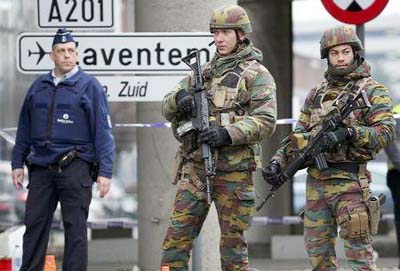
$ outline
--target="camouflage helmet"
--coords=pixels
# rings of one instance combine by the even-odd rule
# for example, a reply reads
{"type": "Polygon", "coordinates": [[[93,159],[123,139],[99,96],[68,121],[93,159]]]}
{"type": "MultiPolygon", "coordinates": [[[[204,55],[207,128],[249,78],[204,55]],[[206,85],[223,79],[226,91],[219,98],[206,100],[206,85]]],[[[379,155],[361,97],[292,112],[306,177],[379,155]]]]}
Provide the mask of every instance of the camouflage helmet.
{"type": "Polygon", "coordinates": [[[363,50],[363,46],[361,41],[354,30],[349,26],[343,25],[341,26],[337,26],[333,28],[326,30],[323,34],[321,38],[320,45],[320,49],[321,59],[327,58],[329,49],[332,47],[343,44],[349,44],[357,51],[363,50]]]}
{"type": "Polygon", "coordinates": [[[210,24],[210,32],[213,33],[216,28],[234,29],[241,30],[245,33],[251,33],[252,31],[251,23],[248,16],[246,12],[242,7],[235,5],[228,5],[215,9],[211,17],[210,24]]]}

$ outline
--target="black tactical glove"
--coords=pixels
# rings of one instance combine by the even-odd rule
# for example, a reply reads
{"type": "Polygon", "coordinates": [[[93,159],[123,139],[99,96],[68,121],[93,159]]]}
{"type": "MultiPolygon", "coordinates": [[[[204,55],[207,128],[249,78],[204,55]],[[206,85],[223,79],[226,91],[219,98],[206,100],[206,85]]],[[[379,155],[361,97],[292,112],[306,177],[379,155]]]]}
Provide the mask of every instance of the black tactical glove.
{"type": "Polygon", "coordinates": [[[195,106],[194,102],[194,98],[192,94],[185,90],[180,90],[176,95],[175,99],[179,111],[186,114],[191,114],[194,109],[195,106]]]}
{"type": "Polygon", "coordinates": [[[280,165],[277,161],[273,160],[262,170],[262,174],[265,181],[269,184],[273,186],[279,186],[280,184],[279,173],[280,175],[281,171],[280,165]]]}
{"type": "Polygon", "coordinates": [[[324,135],[321,140],[322,142],[322,151],[325,152],[332,152],[336,150],[336,148],[344,142],[349,141],[353,135],[353,131],[352,128],[340,128],[335,131],[329,132],[324,135]]]}
{"type": "Polygon", "coordinates": [[[203,143],[208,144],[212,147],[219,147],[228,145],[232,144],[232,140],[228,132],[225,128],[221,127],[210,127],[203,129],[199,135],[199,136],[198,140],[200,144],[203,143]]]}

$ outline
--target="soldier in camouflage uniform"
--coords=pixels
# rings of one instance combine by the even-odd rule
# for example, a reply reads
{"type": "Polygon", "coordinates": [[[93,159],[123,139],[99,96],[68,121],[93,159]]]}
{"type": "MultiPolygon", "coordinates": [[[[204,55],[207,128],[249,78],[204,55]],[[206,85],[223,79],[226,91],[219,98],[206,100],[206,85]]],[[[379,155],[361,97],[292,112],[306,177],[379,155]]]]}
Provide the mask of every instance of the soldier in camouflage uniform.
{"type": "MultiPolygon", "coordinates": [[[[353,82],[366,93],[366,99],[360,99],[362,104],[371,104],[371,108],[359,109],[352,112],[345,120],[341,127],[334,131],[325,134],[323,140],[323,149],[329,168],[322,170],[318,170],[311,159],[308,163],[308,175],[306,189],[306,204],[304,216],[304,231],[306,247],[313,270],[337,270],[335,248],[338,226],[340,226],[340,235],[344,240],[345,253],[347,261],[353,270],[376,270],[371,243],[370,216],[368,209],[370,173],[366,170],[367,162],[374,159],[376,154],[392,140],[394,123],[392,111],[392,105],[387,88],[372,79],[369,65],[358,53],[364,47],[353,29],[347,26],[339,26],[323,32],[321,43],[321,59],[328,58],[328,67],[325,73],[325,80],[310,91],[301,110],[300,116],[293,133],[282,141],[280,147],[273,157],[269,164],[263,171],[263,175],[267,182],[273,185],[277,185],[279,181],[275,176],[284,170],[293,157],[296,151],[304,147],[320,128],[323,121],[328,112],[333,109],[333,103],[349,82],[353,82]]],[[[354,93],[342,93],[348,95],[354,97],[354,93]]]]}
{"type": "Polygon", "coordinates": [[[163,101],[162,112],[166,119],[171,121],[174,134],[181,143],[177,156],[182,165],[177,177],[178,187],[171,222],[164,241],[161,265],[170,267],[170,270],[188,270],[189,255],[194,241],[198,236],[210,207],[206,200],[205,173],[201,152],[198,147],[201,142],[211,145],[217,175],[210,180],[211,197],[216,207],[221,232],[220,249],[222,271],[248,270],[248,254],[244,231],[248,229],[252,221],[255,198],[252,172],[260,166],[260,141],[274,132],[276,120],[276,86],[273,78],[267,69],[261,64],[262,53],[252,45],[246,34],[251,32],[251,24],[244,9],[234,4],[216,9],[213,13],[210,23],[210,30],[213,35],[217,51],[212,60],[203,67],[204,87],[207,91],[211,127],[200,132],[181,137],[176,132],[178,127],[189,120],[189,116],[194,109],[192,88],[194,80],[192,73],[182,80],[173,91],[166,95],[163,101]]]}

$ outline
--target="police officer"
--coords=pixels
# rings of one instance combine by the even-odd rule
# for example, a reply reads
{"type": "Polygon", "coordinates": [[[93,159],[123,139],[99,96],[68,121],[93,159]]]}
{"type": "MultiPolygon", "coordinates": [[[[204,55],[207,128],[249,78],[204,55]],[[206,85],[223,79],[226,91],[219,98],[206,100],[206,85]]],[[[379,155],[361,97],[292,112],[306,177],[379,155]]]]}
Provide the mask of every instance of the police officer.
{"type": "Polygon", "coordinates": [[[180,135],[177,131],[187,123],[195,106],[192,87],[194,83],[193,72],[179,83],[174,90],[164,97],[162,109],[163,115],[172,123],[174,134],[181,143],[178,153],[181,169],[178,179],[178,189],[170,224],[164,241],[161,265],[169,267],[169,270],[188,270],[188,262],[194,239],[198,236],[210,207],[207,201],[204,167],[199,144],[204,143],[211,145],[216,168],[216,176],[210,180],[211,197],[216,207],[221,231],[220,249],[222,270],[228,271],[241,270],[248,270],[248,254],[244,231],[248,229],[252,221],[255,196],[252,173],[260,164],[260,140],[273,133],[276,120],[276,103],[275,82],[268,70],[261,63],[262,53],[254,47],[246,35],[251,32],[251,23],[244,9],[234,4],[218,8],[213,12],[210,23],[210,28],[217,50],[212,60],[203,67],[204,87],[207,92],[211,128],[205,129],[200,133],[192,133],[180,135]]]}
{"type": "Polygon", "coordinates": [[[306,247],[313,270],[337,270],[335,247],[338,226],[340,226],[340,236],[344,239],[346,259],[353,270],[376,270],[371,243],[371,225],[378,222],[372,220],[368,208],[370,176],[366,169],[367,162],[374,159],[376,154],[393,139],[393,123],[392,104],[387,88],[372,79],[369,64],[358,54],[364,47],[353,29],[348,26],[338,26],[327,30],[323,33],[320,44],[321,59],[327,59],[327,68],[324,81],[310,91],[301,110],[300,116],[293,133],[282,141],[279,149],[263,172],[264,177],[269,184],[276,185],[280,184],[275,174],[282,172],[294,156],[296,151],[303,148],[321,127],[325,117],[336,106],[333,101],[346,102],[343,97],[354,97],[358,89],[364,90],[367,98],[358,100],[363,105],[371,104],[369,108],[359,109],[352,112],[338,129],[325,134],[323,141],[323,149],[329,169],[319,170],[311,159],[307,162],[308,174],[306,189],[306,204],[304,216],[304,231],[306,247]],[[350,90],[346,86],[353,82],[357,87],[350,90]]]}
{"type": "Polygon", "coordinates": [[[77,48],[73,36],[65,29],[59,29],[54,37],[50,56],[55,66],[52,71],[40,77],[30,86],[20,113],[17,135],[12,157],[12,173],[13,183],[17,190],[23,188],[24,173],[23,168],[24,162],[28,167],[29,173],[28,196],[26,204],[25,221],[26,229],[23,239],[23,257],[21,271],[42,271],[47,247],[52,219],[56,206],[60,201],[65,234],[65,243],[63,265],[63,271],[83,271],[87,269],[87,230],[86,225],[92,194],[92,182],[97,181],[101,197],[105,196],[110,188],[113,162],[114,140],[111,131],[111,125],[107,101],[102,87],[96,79],[82,71],[77,65],[77,48]],[[99,165],[95,171],[94,164],[99,165]]]}
{"type": "MultiPolygon", "coordinates": [[[[395,137],[394,141],[385,148],[385,152],[388,157],[388,171],[386,176],[387,184],[391,192],[392,198],[393,198],[394,216],[395,225],[397,241],[397,253],[399,260],[400,260],[400,180],[400,145],[399,147],[400,139],[400,123],[399,119],[396,119],[395,133],[395,137]]],[[[393,108],[394,113],[400,114],[400,103],[393,108]]],[[[399,269],[400,267],[400,261],[399,262],[399,269]]]]}

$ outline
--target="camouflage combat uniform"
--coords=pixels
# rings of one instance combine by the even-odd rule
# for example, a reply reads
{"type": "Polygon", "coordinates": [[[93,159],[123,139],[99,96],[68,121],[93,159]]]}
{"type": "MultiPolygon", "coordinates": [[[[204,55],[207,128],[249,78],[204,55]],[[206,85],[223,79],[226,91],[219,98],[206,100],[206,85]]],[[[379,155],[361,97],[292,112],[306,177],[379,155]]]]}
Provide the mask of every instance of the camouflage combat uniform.
{"type": "MultiPolygon", "coordinates": [[[[217,53],[212,60],[203,67],[204,86],[208,93],[210,117],[210,125],[223,126],[227,129],[233,144],[212,150],[216,168],[216,176],[210,180],[212,200],[216,207],[221,232],[220,247],[222,270],[228,271],[241,270],[248,270],[248,259],[247,244],[243,235],[244,230],[248,229],[252,221],[254,208],[255,194],[252,176],[252,172],[260,166],[260,140],[272,134],[275,128],[276,114],[275,82],[268,70],[261,64],[262,56],[261,52],[252,46],[251,42],[246,39],[232,54],[224,57],[217,53]]],[[[171,270],[188,270],[188,262],[194,239],[198,236],[210,207],[206,200],[204,167],[199,148],[193,152],[187,152],[184,143],[179,149],[178,156],[183,158],[183,164],[182,173],[178,181],[178,187],[171,221],[163,244],[162,265],[168,265],[171,270]]],[[[193,85],[193,73],[181,81],[173,91],[165,96],[163,103],[162,112],[166,119],[172,122],[172,126],[175,135],[180,121],[175,96],[181,89],[190,90],[193,85]]]]}
{"type": "MultiPolygon", "coordinates": [[[[393,120],[391,100],[387,88],[371,79],[370,68],[364,59],[356,55],[355,62],[356,69],[347,74],[337,75],[328,68],[325,74],[325,80],[310,91],[301,110],[300,116],[292,135],[283,140],[279,149],[271,160],[278,161],[283,169],[293,157],[295,151],[304,147],[310,139],[320,128],[325,115],[332,109],[332,104],[348,83],[352,82],[364,89],[371,107],[366,109],[358,109],[352,112],[344,121],[344,127],[353,127],[355,132],[352,142],[340,145],[335,152],[325,153],[329,168],[324,170],[319,170],[312,164],[308,164],[308,174],[306,190],[306,203],[304,221],[304,231],[306,247],[313,270],[337,270],[337,264],[335,250],[335,243],[338,225],[340,225],[340,236],[344,239],[345,253],[348,262],[353,270],[376,270],[371,243],[371,236],[369,226],[369,214],[366,206],[369,196],[369,188],[370,176],[366,169],[366,163],[374,159],[376,154],[392,140],[393,132],[393,120]]],[[[351,28],[341,27],[325,32],[324,37],[334,45],[343,44],[350,44],[347,34],[339,35],[351,28]]],[[[321,50],[322,58],[326,57],[327,51],[321,50]]],[[[355,33],[350,33],[354,37],[355,33]]]]}

